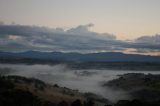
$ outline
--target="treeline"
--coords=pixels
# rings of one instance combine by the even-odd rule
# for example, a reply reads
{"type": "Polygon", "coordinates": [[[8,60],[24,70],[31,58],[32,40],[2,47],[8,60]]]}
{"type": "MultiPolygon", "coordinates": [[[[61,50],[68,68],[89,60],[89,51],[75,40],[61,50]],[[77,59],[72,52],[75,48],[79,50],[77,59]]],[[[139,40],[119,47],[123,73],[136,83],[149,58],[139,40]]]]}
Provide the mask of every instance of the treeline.
{"type": "Polygon", "coordinates": [[[59,64],[66,64],[69,68],[74,69],[107,69],[124,70],[136,70],[134,71],[139,70],[155,70],[159,71],[160,69],[160,62],[131,62],[133,61],[129,62],[125,62],[121,61],[117,62],[85,62],[63,61],[56,60],[44,59],[28,58],[9,57],[8,58],[6,57],[1,57],[0,59],[0,63],[5,64],[5,63],[16,64],[46,64],[54,65],[59,64]]]}

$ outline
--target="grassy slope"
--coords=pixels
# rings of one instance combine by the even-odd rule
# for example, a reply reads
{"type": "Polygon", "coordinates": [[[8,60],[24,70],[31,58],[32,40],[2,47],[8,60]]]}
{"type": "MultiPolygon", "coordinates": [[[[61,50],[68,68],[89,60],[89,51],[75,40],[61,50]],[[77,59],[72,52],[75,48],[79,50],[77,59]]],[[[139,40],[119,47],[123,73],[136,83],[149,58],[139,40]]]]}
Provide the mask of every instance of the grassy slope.
{"type": "MultiPolygon", "coordinates": [[[[78,90],[72,90],[68,88],[64,87],[60,87],[57,85],[52,85],[46,84],[43,82],[39,80],[31,78],[32,79],[23,78],[25,77],[15,76],[7,76],[2,78],[4,79],[2,80],[8,81],[5,83],[9,83],[8,82],[14,85],[14,86],[10,91],[14,89],[14,90],[18,90],[25,91],[29,92],[39,99],[43,103],[47,102],[49,103],[58,104],[63,101],[66,101],[70,106],[76,99],[80,100],[82,104],[86,101],[88,97],[86,97],[86,95],[77,91],[78,90]]],[[[95,104],[95,105],[99,106],[103,106],[106,104],[101,102],[94,100],[95,104]]],[[[97,97],[96,97],[96,98],[100,99],[97,97]]],[[[44,106],[46,106],[45,104],[44,106]]]]}
{"type": "Polygon", "coordinates": [[[131,74],[126,74],[122,75],[117,79],[115,79],[104,84],[104,86],[107,86],[117,90],[121,89],[122,90],[128,91],[130,95],[134,98],[147,101],[160,101],[160,75],[152,75],[150,74],[146,75],[138,73],[129,73],[131,74]]]}

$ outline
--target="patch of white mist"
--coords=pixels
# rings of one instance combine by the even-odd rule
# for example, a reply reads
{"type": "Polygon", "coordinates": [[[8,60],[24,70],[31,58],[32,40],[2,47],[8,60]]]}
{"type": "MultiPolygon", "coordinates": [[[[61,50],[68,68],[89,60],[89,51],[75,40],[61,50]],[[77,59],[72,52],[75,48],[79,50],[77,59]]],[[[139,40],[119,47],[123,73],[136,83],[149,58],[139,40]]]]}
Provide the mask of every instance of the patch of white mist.
{"type": "Polygon", "coordinates": [[[8,72],[8,75],[16,75],[28,77],[30,78],[31,77],[37,78],[46,82],[46,83],[55,84],[55,83],[61,86],[67,87],[72,89],[76,89],[80,91],[81,92],[91,92],[102,96],[114,102],[120,99],[129,99],[130,97],[127,92],[118,90],[118,91],[111,89],[107,87],[102,86],[104,82],[106,82],[110,80],[112,80],[118,77],[117,75],[121,75],[127,73],[143,73],[147,74],[149,73],[156,74],[160,74],[160,72],[150,71],[130,71],[108,70],[98,70],[94,69],[82,70],[73,70],[68,68],[65,64],[53,65],[28,65],[20,64],[22,65],[10,64],[0,64],[0,68],[11,68],[12,70],[8,72]]]}

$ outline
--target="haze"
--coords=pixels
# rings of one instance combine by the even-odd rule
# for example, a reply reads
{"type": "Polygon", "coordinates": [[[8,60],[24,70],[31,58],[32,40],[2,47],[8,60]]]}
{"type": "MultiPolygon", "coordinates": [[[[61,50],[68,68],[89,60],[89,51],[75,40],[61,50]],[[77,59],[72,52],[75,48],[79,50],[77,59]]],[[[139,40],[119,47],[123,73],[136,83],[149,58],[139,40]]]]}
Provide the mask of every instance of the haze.
{"type": "Polygon", "coordinates": [[[104,82],[118,78],[117,74],[118,75],[122,75],[126,73],[140,73],[149,74],[147,73],[156,74],[160,74],[160,72],[158,71],[144,71],[138,70],[140,71],[128,70],[123,71],[121,70],[103,70],[91,69],[85,70],[87,69],[77,70],[78,69],[73,70],[69,68],[64,64],[54,65],[28,65],[20,64],[22,65],[14,64],[0,64],[0,74],[10,75],[14,75],[23,76],[30,78],[37,78],[46,82],[46,83],[53,84],[57,84],[63,87],[67,87],[73,89],[78,90],[81,92],[89,92],[94,93],[98,95],[102,96],[114,102],[120,99],[131,99],[130,95],[125,91],[121,90],[116,90],[116,91],[110,88],[106,87],[103,86],[104,82]]]}

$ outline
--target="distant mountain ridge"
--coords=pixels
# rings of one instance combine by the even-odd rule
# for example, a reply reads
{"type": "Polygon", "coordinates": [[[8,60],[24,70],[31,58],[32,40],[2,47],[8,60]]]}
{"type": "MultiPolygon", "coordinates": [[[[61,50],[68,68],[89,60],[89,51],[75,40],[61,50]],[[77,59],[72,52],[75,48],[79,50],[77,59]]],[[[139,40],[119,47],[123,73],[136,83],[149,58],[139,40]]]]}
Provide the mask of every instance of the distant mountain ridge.
{"type": "Polygon", "coordinates": [[[5,52],[1,51],[0,54],[0,61],[3,57],[3,59],[16,58],[21,58],[38,59],[44,60],[59,61],[64,61],[83,62],[132,62],[160,62],[160,56],[150,56],[134,54],[126,54],[118,52],[107,52],[93,53],[89,53],[85,54],[70,52],[72,53],[55,52],[47,52],[33,51],[19,52],[15,53],[11,52],[5,52]]]}

